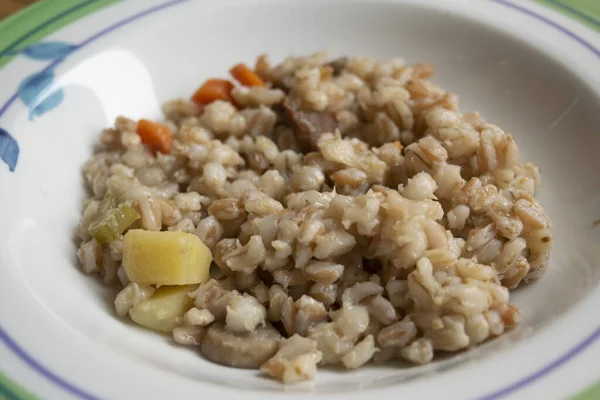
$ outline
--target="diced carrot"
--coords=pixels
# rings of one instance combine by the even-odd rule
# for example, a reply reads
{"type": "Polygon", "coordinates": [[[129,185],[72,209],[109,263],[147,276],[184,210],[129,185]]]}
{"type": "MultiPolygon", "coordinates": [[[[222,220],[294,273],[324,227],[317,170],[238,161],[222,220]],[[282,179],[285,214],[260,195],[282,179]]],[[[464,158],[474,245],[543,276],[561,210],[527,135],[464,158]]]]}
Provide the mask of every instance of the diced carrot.
{"type": "Polygon", "coordinates": [[[396,142],[391,143],[400,150],[401,150],[405,147],[398,141],[394,141],[396,142]]]}
{"type": "Polygon", "coordinates": [[[231,95],[231,92],[234,86],[230,81],[221,79],[209,79],[192,95],[192,100],[198,104],[205,105],[217,100],[221,100],[235,103],[231,95]]]}
{"type": "Polygon", "coordinates": [[[144,119],[140,119],[138,123],[136,131],[141,138],[142,142],[150,147],[151,150],[156,154],[157,150],[167,155],[170,152],[173,140],[173,135],[169,129],[165,125],[144,119]]]}
{"type": "Polygon", "coordinates": [[[265,84],[261,78],[257,74],[244,64],[238,64],[230,70],[231,75],[238,81],[245,86],[260,86],[264,88],[265,84]]]}

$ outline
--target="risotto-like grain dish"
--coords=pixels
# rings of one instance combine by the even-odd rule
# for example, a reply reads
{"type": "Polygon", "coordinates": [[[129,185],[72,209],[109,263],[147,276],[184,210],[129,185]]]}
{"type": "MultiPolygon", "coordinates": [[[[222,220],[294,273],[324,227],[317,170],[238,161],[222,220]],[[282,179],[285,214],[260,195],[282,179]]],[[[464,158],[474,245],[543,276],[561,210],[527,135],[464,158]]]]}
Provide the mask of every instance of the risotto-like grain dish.
{"type": "Polygon", "coordinates": [[[116,313],[151,329],[170,333],[177,344],[197,346],[206,359],[241,368],[258,368],[287,384],[312,378],[318,365],[340,364],[349,369],[400,358],[417,365],[431,362],[437,351],[452,352],[472,348],[518,324],[521,311],[509,303],[509,290],[540,277],[548,261],[552,238],[550,219],[533,196],[541,180],[537,166],[521,160],[514,138],[476,113],[462,114],[456,96],[428,80],[435,71],[427,64],[406,65],[400,58],[381,62],[367,57],[345,57],[329,61],[322,52],[306,57],[290,57],[273,67],[265,56],[259,56],[253,69],[241,64],[230,69],[234,80],[209,79],[188,99],[177,99],[164,104],[165,121],[117,119],[114,127],[103,131],[95,152],[82,169],[90,192],[78,230],[81,267],[87,274],[99,273],[106,283],[118,282],[123,288],[115,300],[116,313]]]}

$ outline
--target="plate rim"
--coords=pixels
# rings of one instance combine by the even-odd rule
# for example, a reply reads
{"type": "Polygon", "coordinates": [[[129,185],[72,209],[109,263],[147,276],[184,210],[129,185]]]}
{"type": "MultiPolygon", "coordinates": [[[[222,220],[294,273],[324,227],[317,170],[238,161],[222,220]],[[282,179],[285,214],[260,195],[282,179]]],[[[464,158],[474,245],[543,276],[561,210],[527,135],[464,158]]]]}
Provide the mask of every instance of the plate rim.
{"type": "MultiPolygon", "coordinates": [[[[494,399],[503,397],[544,376],[548,373],[569,361],[596,341],[600,336],[600,326],[583,340],[548,365],[528,375],[522,379],[508,386],[489,393],[479,399],[494,399]]],[[[46,368],[38,362],[12,339],[3,328],[0,321],[0,341],[25,362],[35,371],[72,394],[84,399],[98,400],[99,398],[70,383],[46,368]]],[[[522,13],[553,27],[588,49],[600,59],[600,49],[581,36],[545,14],[551,15],[554,11],[549,11],[542,14],[520,4],[525,3],[506,0],[486,0],[522,13]]],[[[50,4],[51,0],[44,0],[30,6],[0,22],[0,37],[3,33],[9,37],[13,26],[21,24],[31,24],[40,19],[50,4]]],[[[76,0],[64,0],[63,5],[72,5],[69,10],[59,14],[66,16],[77,11],[81,11],[88,6],[95,6],[76,18],[64,21],[54,29],[35,39],[34,43],[38,42],[54,32],[82,19],[98,10],[122,1],[123,0],[87,0],[83,2],[76,0]]],[[[159,5],[153,6],[121,19],[102,30],[90,36],[82,42],[82,47],[115,30],[145,16],[177,4],[184,3],[190,0],[163,0],[159,5]]],[[[18,399],[36,399],[36,396],[27,392],[22,385],[11,379],[0,368],[0,396],[6,393],[7,397],[14,396],[18,399]]],[[[600,380],[573,397],[592,396],[589,398],[600,398],[600,380]]],[[[0,55],[8,58],[8,60],[0,60],[0,71],[16,57],[19,53],[7,55],[7,50],[14,53],[14,48],[10,46],[1,50],[0,55]]],[[[19,39],[14,42],[26,42],[44,29],[37,24],[24,40],[19,39]]],[[[4,113],[17,99],[16,94],[0,107],[0,119],[4,113]]],[[[547,3],[565,5],[559,1],[549,0],[536,0],[542,4],[547,3]]],[[[59,65],[64,59],[52,61],[51,66],[59,65]]],[[[59,22],[56,15],[46,20],[52,20],[52,23],[59,22]]],[[[600,30],[600,23],[596,29],[600,30]]]]}

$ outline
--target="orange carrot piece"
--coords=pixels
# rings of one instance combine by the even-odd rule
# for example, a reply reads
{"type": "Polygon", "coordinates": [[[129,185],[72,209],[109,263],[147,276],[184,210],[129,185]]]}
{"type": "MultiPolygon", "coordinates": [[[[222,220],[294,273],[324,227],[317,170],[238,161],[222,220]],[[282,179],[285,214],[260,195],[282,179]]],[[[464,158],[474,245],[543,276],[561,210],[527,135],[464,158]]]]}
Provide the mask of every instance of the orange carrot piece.
{"type": "Polygon", "coordinates": [[[264,81],[257,74],[244,64],[238,64],[230,70],[231,75],[238,81],[245,86],[259,86],[264,87],[265,85],[264,81]]]}
{"type": "Polygon", "coordinates": [[[144,119],[140,119],[138,123],[136,131],[141,138],[142,142],[150,147],[151,150],[156,154],[157,150],[167,155],[170,152],[173,140],[173,135],[165,125],[144,119]]]}
{"type": "Polygon", "coordinates": [[[221,79],[209,79],[192,95],[192,100],[197,103],[202,105],[206,105],[214,101],[219,100],[227,101],[235,104],[234,100],[231,95],[231,92],[234,86],[230,81],[221,79]]]}

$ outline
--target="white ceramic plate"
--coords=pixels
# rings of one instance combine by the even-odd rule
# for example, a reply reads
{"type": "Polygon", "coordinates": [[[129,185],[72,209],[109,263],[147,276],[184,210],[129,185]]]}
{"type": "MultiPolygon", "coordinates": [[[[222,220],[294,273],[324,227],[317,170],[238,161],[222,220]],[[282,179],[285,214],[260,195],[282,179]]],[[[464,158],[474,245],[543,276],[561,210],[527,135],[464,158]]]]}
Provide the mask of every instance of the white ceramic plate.
{"type": "MultiPolygon", "coordinates": [[[[0,283],[0,398],[28,398],[26,392],[45,399],[173,399],[197,397],[262,399],[271,398],[342,398],[348,400],[374,396],[409,398],[496,399],[501,397],[559,399],[578,393],[599,379],[600,337],[600,228],[592,225],[600,214],[600,36],[576,21],[531,2],[414,0],[266,0],[236,1],[135,0],[129,1],[48,2],[0,26],[0,42],[17,42],[0,51],[0,123],[0,283]],[[371,367],[354,372],[320,371],[315,382],[285,388],[255,372],[230,369],[207,362],[193,350],[172,345],[169,339],[122,322],[114,315],[111,305],[114,293],[78,271],[71,233],[80,216],[83,191],[80,169],[100,131],[118,115],[159,117],[159,104],[166,99],[188,95],[205,77],[224,74],[228,66],[240,61],[251,62],[258,53],[267,52],[276,60],[291,53],[302,54],[325,48],[331,55],[362,54],[385,58],[401,55],[411,61],[426,61],[436,66],[436,82],[460,95],[463,110],[476,110],[514,135],[526,158],[540,165],[545,182],[539,199],[554,220],[555,243],[549,271],[540,281],[512,295],[525,314],[522,324],[509,334],[478,349],[419,368],[371,367]]],[[[600,387],[590,393],[600,399],[600,387]]]]}

